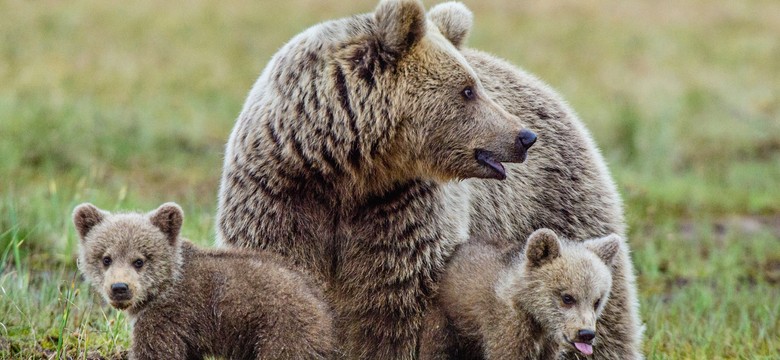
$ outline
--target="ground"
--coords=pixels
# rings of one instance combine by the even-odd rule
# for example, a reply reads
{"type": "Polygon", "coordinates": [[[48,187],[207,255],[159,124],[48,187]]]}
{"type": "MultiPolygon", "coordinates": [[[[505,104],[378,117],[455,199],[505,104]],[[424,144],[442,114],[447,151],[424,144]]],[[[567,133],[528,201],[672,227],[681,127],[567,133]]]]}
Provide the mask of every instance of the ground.
{"type": "MultiPolygon", "coordinates": [[[[602,147],[624,198],[646,332],[645,351],[649,358],[775,358],[780,352],[780,194],[780,42],[780,2],[768,0],[623,2],[618,0],[525,2],[506,0],[465,1],[475,14],[475,27],[468,45],[500,55],[545,79],[572,104],[602,147]]],[[[0,13],[8,14],[0,24],[0,217],[0,358],[40,358],[60,354],[77,358],[112,357],[127,348],[130,330],[125,316],[102,304],[77,274],[75,264],[78,240],[69,218],[74,205],[87,200],[107,209],[149,209],[165,201],[178,201],[187,213],[183,235],[202,244],[211,244],[223,148],[246,94],[267,60],[288,38],[319,21],[374,9],[376,0],[326,2],[303,0],[272,2],[195,0],[182,4],[143,1],[121,4],[93,0],[28,2],[11,0],[0,3],[0,13]]]]}

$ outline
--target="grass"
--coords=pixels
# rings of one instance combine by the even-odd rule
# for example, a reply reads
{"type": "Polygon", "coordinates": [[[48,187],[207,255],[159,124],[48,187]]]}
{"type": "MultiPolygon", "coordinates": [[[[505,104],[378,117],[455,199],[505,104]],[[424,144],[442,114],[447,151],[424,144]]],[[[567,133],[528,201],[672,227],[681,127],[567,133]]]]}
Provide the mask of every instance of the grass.
{"type": "MultiPolygon", "coordinates": [[[[581,116],[604,151],[625,201],[646,329],[645,353],[652,359],[703,358],[777,358],[780,353],[780,174],[780,42],[780,3],[768,0],[702,0],[639,2],[562,0],[530,3],[505,0],[465,1],[475,14],[476,25],[468,44],[503,57],[539,75],[562,93],[581,116]]],[[[141,1],[124,4],[87,0],[64,2],[0,1],[0,7],[0,91],[0,307],[0,358],[70,357],[79,359],[119,356],[129,345],[127,318],[105,305],[81,280],[74,265],[78,242],[69,214],[79,202],[89,201],[108,209],[151,209],[165,201],[178,201],[186,212],[184,235],[203,244],[211,244],[222,149],[245,96],[267,60],[286,40],[316,22],[372,10],[374,0],[329,2],[302,0],[271,2],[194,0],[183,4],[141,1]]]]}

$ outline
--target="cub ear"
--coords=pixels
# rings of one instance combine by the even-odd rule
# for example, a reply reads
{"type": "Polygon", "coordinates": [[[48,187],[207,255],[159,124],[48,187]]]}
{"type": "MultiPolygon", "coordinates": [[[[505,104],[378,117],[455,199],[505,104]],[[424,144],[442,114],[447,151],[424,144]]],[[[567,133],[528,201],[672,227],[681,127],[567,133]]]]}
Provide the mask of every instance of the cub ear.
{"type": "Polygon", "coordinates": [[[621,246],[623,242],[622,238],[616,234],[612,234],[605,237],[586,241],[586,247],[597,255],[607,266],[612,266],[618,253],[621,249],[621,246]]]}
{"type": "Polygon", "coordinates": [[[162,205],[149,214],[149,220],[165,234],[171,245],[175,245],[177,241],[183,222],[183,212],[179,205],[173,202],[169,202],[162,205]]]}
{"type": "Polygon", "coordinates": [[[422,39],[426,31],[426,21],[424,9],[422,3],[418,0],[382,0],[376,9],[374,14],[377,26],[377,30],[381,45],[381,49],[396,59],[402,56],[418,42],[422,39]]]}
{"type": "Polygon", "coordinates": [[[544,228],[546,229],[540,229],[531,234],[526,244],[525,255],[531,266],[536,267],[543,265],[555,259],[560,256],[560,243],[557,235],[552,230],[544,228]]]}
{"type": "Polygon", "coordinates": [[[453,1],[439,4],[430,9],[428,13],[428,18],[437,26],[439,30],[456,48],[460,48],[468,37],[473,24],[473,13],[462,3],[453,1]]]}
{"type": "Polygon", "coordinates": [[[82,241],[83,242],[85,238],[92,228],[102,222],[109,213],[99,209],[90,203],[84,203],[79,205],[74,209],[72,217],[73,217],[73,222],[82,241]]]}

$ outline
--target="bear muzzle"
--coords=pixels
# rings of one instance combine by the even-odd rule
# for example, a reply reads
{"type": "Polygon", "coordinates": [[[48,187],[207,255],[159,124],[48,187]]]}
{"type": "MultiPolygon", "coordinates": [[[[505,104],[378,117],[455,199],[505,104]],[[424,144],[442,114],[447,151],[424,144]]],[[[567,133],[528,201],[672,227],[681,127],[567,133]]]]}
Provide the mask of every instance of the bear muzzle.
{"type": "Polygon", "coordinates": [[[118,309],[122,310],[128,308],[131,304],[131,302],[133,295],[132,291],[127,283],[120,282],[111,284],[110,289],[108,296],[112,306],[118,309]]]}
{"type": "Polygon", "coordinates": [[[484,149],[475,149],[475,160],[480,164],[484,166],[492,171],[493,178],[500,180],[504,180],[506,177],[506,169],[500,161],[496,159],[496,155],[492,152],[484,149]]]}
{"type": "Polygon", "coordinates": [[[521,129],[514,141],[514,146],[510,145],[511,150],[507,151],[501,151],[495,152],[481,148],[474,149],[474,154],[475,160],[490,172],[486,177],[501,180],[506,179],[506,170],[502,162],[517,163],[521,163],[526,161],[528,149],[533,146],[537,139],[536,134],[527,129],[521,129]]]}
{"type": "Polygon", "coordinates": [[[111,285],[111,295],[112,299],[122,300],[126,300],[130,298],[131,294],[129,289],[129,285],[126,283],[115,283],[111,285]]]}
{"type": "Polygon", "coordinates": [[[577,334],[577,338],[574,340],[590,343],[594,339],[596,334],[594,330],[586,329],[580,329],[577,334]]]}
{"type": "Polygon", "coordinates": [[[519,157],[519,162],[524,162],[527,157],[527,152],[535,143],[537,139],[537,135],[530,130],[526,129],[521,129],[515,141],[515,145],[516,151],[519,157]]]}
{"type": "Polygon", "coordinates": [[[593,355],[593,340],[595,339],[596,335],[595,331],[591,329],[579,329],[576,336],[573,340],[569,340],[569,343],[575,347],[581,354],[586,355],[593,355]]]}

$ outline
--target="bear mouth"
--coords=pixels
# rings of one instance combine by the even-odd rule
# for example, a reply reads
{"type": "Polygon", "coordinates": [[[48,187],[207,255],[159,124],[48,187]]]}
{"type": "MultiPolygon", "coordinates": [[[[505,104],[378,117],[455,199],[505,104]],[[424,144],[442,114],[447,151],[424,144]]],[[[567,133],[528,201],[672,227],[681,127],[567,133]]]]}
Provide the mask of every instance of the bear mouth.
{"type": "Polygon", "coordinates": [[[477,162],[485,167],[490,170],[492,175],[491,177],[500,180],[504,180],[506,177],[506,170],[502,163],[495,159],[495,154],[487,150],[481,149],[475,149],[475,158],[477,162]]]}
{"type": "Polygon", "coordinates": [[[115,308],[119,310],[124,310],[130,307],[131,305],[131,301],[127,300],[111,300],[111,305],[115,308]]]}

